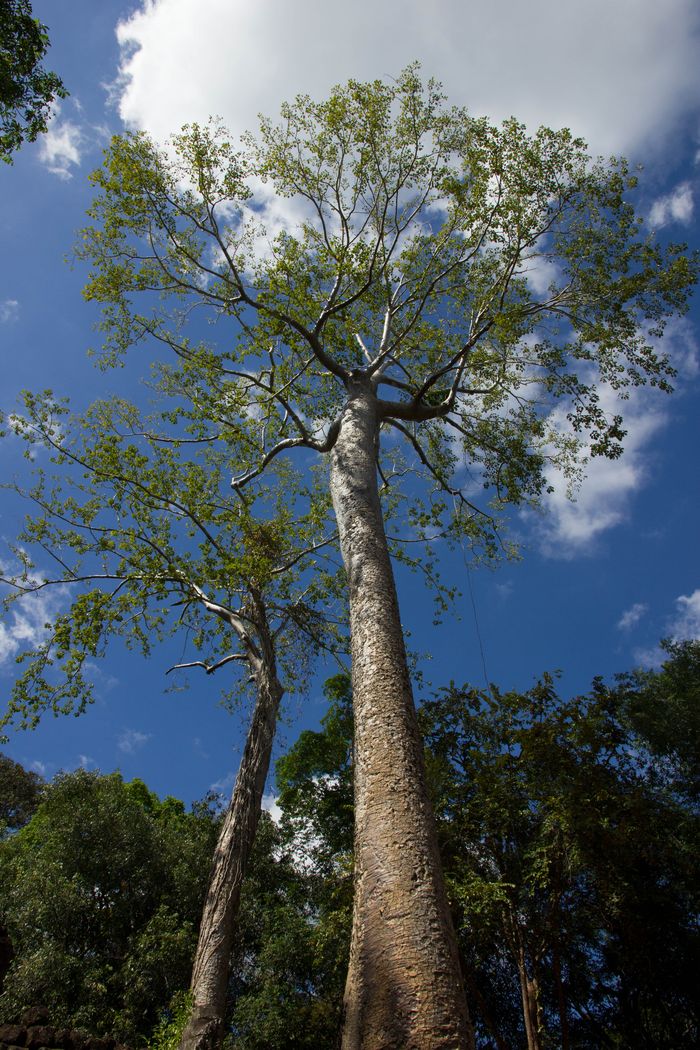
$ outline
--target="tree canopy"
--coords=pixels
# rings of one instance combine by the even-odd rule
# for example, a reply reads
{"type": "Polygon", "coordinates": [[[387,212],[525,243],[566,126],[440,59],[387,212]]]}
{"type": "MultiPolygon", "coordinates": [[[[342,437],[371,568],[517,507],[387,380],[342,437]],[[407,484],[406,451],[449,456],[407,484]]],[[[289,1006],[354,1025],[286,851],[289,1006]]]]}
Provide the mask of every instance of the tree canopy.
{"type": "MultiPolygon", "coordinates": [[[[587,694],[563,699],[549,675],[523,694],[450,685],[425,702],[418,713],[425,736],[428,777],[479,1050],[554,1046],[676,1049],[697,1042],[700,1019],[695,978],[700,950],[697,922],[698,801],[683,790],[684,746],[697,721],[697,708],[689,705],[687,721],[678,720],[676,702],[696,690],[700,672],[700,643],[673,644],[661,669],[622,675],[610,684],[596,678],[587,694]]],[[[205,869],[217,833],[205,805],[188,815],[176,800],[159,801],[142,783],[80,772],[56,777],[27,827],[0,845],[0,915],[12,934],[15,956],[0,1003],[0,1020],[11,1020],[40,997],[59,1021],[148,1039],[159,1010],[166,1019],[172,991],[186,987],[205,869]]],[[[243,891],[228,990],[227,1029],[244,1050],[280,1050],[331,1045],[337,1033],[351,924],[353,720],[349,678],[341,676],[327,682],[328,711],[320,731],[305,731],[276,766],[280,824],[263,819],[243,891]]]]}
{"type": "MultiPolygon", "coordinates": [[[[611,685],[597,678],[587,694],[563,699],[550,675],[524,693],[451,685],[424,703],[418,712],[425,740],[427,770],[478,1048],[495,1050],[511,1047],[677,1047],[697,1040],[700,1011],[694,979],[700,946],[697,924],[697,837],[699,832],[697,800],[686,791],[684,748],[697,729],[698,708],[689,704],[685,721],[678,718],[676,705],[694,694],[700,680],[700,642],[670,644],[661,669],[620,675],[611,685]]],[[[348,686],[330,684],[331,705],[320,732],[305,732],[276,766],[282,819],[317,871],[341,894],[351,848],[352,806],[349,771],[352,752],[352,724],[348,686]]],[[[340,947],[348,933],[337,926],[340,947]]]]}
{"type": "Polygon", "coordinates": [[[80,713],[92,699],[93,682],[84,669],[90,659],[103,654],[111,638],[119,637],[148,657],[156,644],[175,632],[182,635],[192,657],[181,665],[198,673],[244,667],[244,673],[228,679],[222,693],[230,699],[239,694],[251,672],[248,660],[260,655],[262,629],[272,632],[285,685],[302,687],[312,652],[342,644],[332,621],[337,567],[324,556],[334,532],[327,524],[328,499],[312,480],[304,481],[282,463],[277,484],[255,502],[230,498],[227,481],[238,454],[237,443],[193,407],[183,410],[167,396],[182,378],[165,374],[159,383],[157,407],[146,413],[121,398],[96,403],[83,416],[73,416],[49,394],[26,396],[24,410],[9,422],[28,442],[30,457],[40,445],[51,455],[51,466],[36,466],[33,486],[9,485],[31,503],[32,510],[14,548],[16,572],[3,578],[11,588],[6,606],[52,587],[61,589],[68,599],[41,644],[21,657],[24,667],[13,685],[13,696],[0,724],[35,725],[44,710],[80,713]],[[297,511],[293,494],[296,489],[301,507],[297,511]]]}
{"type": "Polygon", "coordinates": [[[43,780],[37,773],[24,769],[21,765],[5,755],[0,755],[0,837],[21,827],[28,822],[40,802],[43,780]]]}
{"type": "Polygon", "coordinates": [[[182,803],[172,798],[161,801],[138,779],[126,784],[117,773],[107,776],[80,771],[55,777],[32,820],[1,847],[2,887],[0,911],[14,948],[14,961],[6,976],[0,1003],[4,1019],[18,1019],[25,1008],[35,1006],[48,1007],[55,1026],[69,1025],[131,1041],[147,1034],[173,993],[187,984],[216,827],[205,809],[187,814],[182,803]]]}
{"type": "Polygon", "coordinates": [[[221,418],[222,406],[255,405],[265,444],[250,446],[234,483],[250,482],[275,455],[299,446],[328,452],[336,437],[349,375],[360,373],[376,383],[381,423],[388,430],[379,461],[390,464],[399,446],[439,493],[413,524],[426,530],[456,508],[461,530],[490,535],[491,520],[470,506],[453,476],[465,462],[492,492],[496,504],[538,498],[546,484],[545,467],[553,459],[572,467],[577,435],[588,435],[590,454],[619,456],[624,432],[620,416],[607,417],[600,400],[600,382],[620,392],[645,381],[667,389],[674,370],[659,341],[667,317],[684,308],[698,268],[681,245],[660,246],[644,230],[633,204],[637,180],[623,160],[591,161],[583,142],[566,130],[530,133],[513,119],[498,127],[446,104],[437,84],[423,85],[412,67],[392,83],[350,83],[322,103],[303,96],[283,107],[281,124],[265,119],[238,151],[220,126],[186,128],[166,153],[141,133],[116,138],[93,179],[98,193],[79,253],[94,266],[85,296],[103,305],[106,355],[113,361],[149,335],[174,352],[212,418],[221,418]],[[571,429],[562,433],[548,415],[561,398],[571,429]],[[197,319],[206,316],[234,337],[212,340],[197,319]]]}
{"type": "Polygon", "coordinates": [[[0,0],[0,158],[7,163],[12,163],[12,153],[20,147],[23,141],[34,141],[39,134],[46,131],[52,104],[56,98],[66,98],[67,92],[62,81],[55,73],[46,71],[41,64],[49,45],[48,28],[34,18],[29,0],[0,0]]]}

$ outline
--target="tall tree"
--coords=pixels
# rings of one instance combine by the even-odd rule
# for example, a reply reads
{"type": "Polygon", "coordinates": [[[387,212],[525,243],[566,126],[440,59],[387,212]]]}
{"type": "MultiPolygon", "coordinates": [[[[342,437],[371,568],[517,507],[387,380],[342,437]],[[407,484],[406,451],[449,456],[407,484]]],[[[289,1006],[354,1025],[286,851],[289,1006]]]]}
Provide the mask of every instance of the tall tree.
{"type": "Polygon", "coordinates": [[[399,482],[406,470],[394,465],[397,443],[428,486],[424,502],[406,499],[404,539],[442,533],[495,547],[495,517],[504,504],[538,500],[546,487],[549,462],[575,471],[578,441],[587,440],[591,455],[619,456],[624,433],[620,414],[608,419],[600,399],[601,384],[619,393],[646,381],[667,390],[672,368],[658,345],[666,317],[683,310],[698,267],[677,244],[662,248],[645,236],[631,202],[635,184],[623,161],[591,162],[583,143],[566,131],[528,133],[513,119],[498,128],[447,105],[436,83],[424,88],[414,67],[391,83],[350,83],[319,104],[304,96],[283,108],[279,126],[266,119],[238,153],[217,127],[185,129],[166,154],[141,133],[115,139],[94,179],[97,193],[78,253],[93,264],[86,297],[102,304],[107,361],[148,338],[177,354],[188,373],[188,394],[212,416],[250,432],[251,415],[258,423],[259,442],[244,442],[234,491],[254,493],[275,460],[294,449],[326,456],[349,594],[355,715],[355,907],[343,1035],[344,1050],[381,1046],[435,1048],[471,1045],[470,1033],[428,795],[377,475],[399,482]],[[474,506],[462,490],[462,462],[477,470],[492,495],[492,508],[474,506]],[[206,316],[219,327],[215,344],[199,321],[206,316]],[[267,234],[266,212],[281,231],[267,234]],[[563,414],[571,430],[556,427],[563,414]]]}
{"type": "Polygon", "coordinates": [[[7,163],[12,163],[12,153],[18,149],[24,140],[33,141],[46,130],[52,104],[56,98],[66,98],[67,92],[61,80],[55,73],[46,71],[40,64],[49,46],[48,28],[34,18],[29,0],[0,0],[0,158],[7,163]]]}
{"type": "Polygon", "coordinates": [[[328,620],[334,589],[332,564],[324,567],[326,497],[296,482],[291,472],[284,471],[274,500],[261,501],[255,518],[246,499],[221,498],[236,454],[236,440],[177,403],[182,377],[170,373],[160,381],[160,409],[146,418],[132,405],[119,401],[96,403],[83,418],[70,419],[50,395],[26,398],[25,413],[12,418],[14,431],[53,454],[55,471],[38,470],[34,487],[24,493],[34,506],[15,552],[22,569],[3,581],[12,588],[7,603],[30,600],[50,586],[77,592],[37,648],[21,655],[26,668],[17,680],[5,722],[16,716],[23,725],[34,725],[44,709],[81,712],[91,698],[91,683],[83,668],[117,634],[148,655],[155,640],[173,632],[184,633],[207,658],[180,665],[211,672],[240,665],[254,686],[255,704],[230,804],[222,821],[203,912],[192,977],[193,1011],[184,1039],[187,1047],[218,1045],[225,1011],[230,953],[241,887],[258,823],[281,699],[292,675],[300,689],[312,652],[339,643],[328,620]],[[31,556],[59,566],[56,575],[37,574],[31,556]],[[310,497],[300,518],[294,515],[294,493],[310,497]],[[179,423],[164,435],[163,424],[179,417],[179,423]]]}

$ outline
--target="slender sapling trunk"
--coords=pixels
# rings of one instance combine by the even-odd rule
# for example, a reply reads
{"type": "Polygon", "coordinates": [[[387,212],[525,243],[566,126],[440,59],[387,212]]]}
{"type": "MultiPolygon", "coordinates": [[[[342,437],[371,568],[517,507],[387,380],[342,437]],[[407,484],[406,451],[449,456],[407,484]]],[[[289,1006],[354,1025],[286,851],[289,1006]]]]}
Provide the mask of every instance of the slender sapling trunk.
{"type": "Polygon", "coordinates": [[[277,676],[274,649],[262,602],[258,600],[256,609],[258,656],[248,651],[248,659],[256,685],[257,697],[235,786],[223,823],[213,859],[209,886],[204,906],[191,981],[193,1004],[190,1018],[181,1038],[180,1050],[218,1050],[223,1038],[231,951],[242,886],[260,817],[263,793],[270,763],[278,712],[283,690],[277,676]]]}

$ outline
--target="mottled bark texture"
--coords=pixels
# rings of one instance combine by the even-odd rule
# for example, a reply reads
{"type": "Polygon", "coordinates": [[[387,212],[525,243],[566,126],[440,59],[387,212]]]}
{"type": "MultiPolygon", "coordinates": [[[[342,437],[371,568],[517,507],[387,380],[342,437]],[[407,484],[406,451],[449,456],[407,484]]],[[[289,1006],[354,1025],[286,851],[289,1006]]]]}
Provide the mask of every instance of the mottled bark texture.
{"type": "Polygon", "coordinates": [[[344,1001],[343,1050],[461,1050],[473,1044],[440,863],[433,815],[426,791],[422,749],[409,678],[395,586],[378,494],[376,463],[379,423],[377,399],[370,380],[358,374],[349,381],[349,398],[331,456],[331,489],[349,587],[355,721],[355,895],[350,961],[344,1001]]]}
{"type": "Polygon", "coordinates": [[[257,698],[238,775],[213,858],[210,882],[203,912],[191,983],[193,1002],[191,1016],[180,1041],[180,1050],[217,1050],[222,1042],[231,951],[241,887],[254,842],[271,755],[279,706],[283,690],[277,678],[273,642],[268,629],[262,603],[256,610],[257,628],[257,653],[249,652],[248,658],[256,685],[257,698]]]}

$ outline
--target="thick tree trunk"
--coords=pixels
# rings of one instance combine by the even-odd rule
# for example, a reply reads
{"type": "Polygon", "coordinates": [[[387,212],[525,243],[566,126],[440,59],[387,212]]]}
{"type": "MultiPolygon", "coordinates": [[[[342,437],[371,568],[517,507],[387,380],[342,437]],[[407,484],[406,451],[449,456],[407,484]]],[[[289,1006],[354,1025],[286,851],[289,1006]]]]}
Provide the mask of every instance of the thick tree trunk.
{"type": "Polygon", "coordinates": [[[433,814],[426,791],[422,747],[411,690],[392,569],[384,529],[377,484],[376,461],[379,428],[374,390],[366,378],[359,376],[350,381],[349,399],[331,456],[331,489],[349,587],[355,723],[355,864],[354,909],[350,961],[344,1001],[343,1050],[463,1050],[473,1043],[439,858],[433,814]]]}
{"type": "Polygon", "coordinates": [[[262,623],[258,625],[258,641],[261,651],[260,659],[250,658],[257,689],[257,697],[241,763],[229,806],[224,819],[213,860],[209,886],[202,917],[191,982],[193,1008],[180,1042],[180,1050],[217,1050],[222,1041],[231,950],[242,885],[260,817],[263,792],[269,767],[279,706],[283,691],[277,678],[273,646],[262,609],[262,623]]]}

